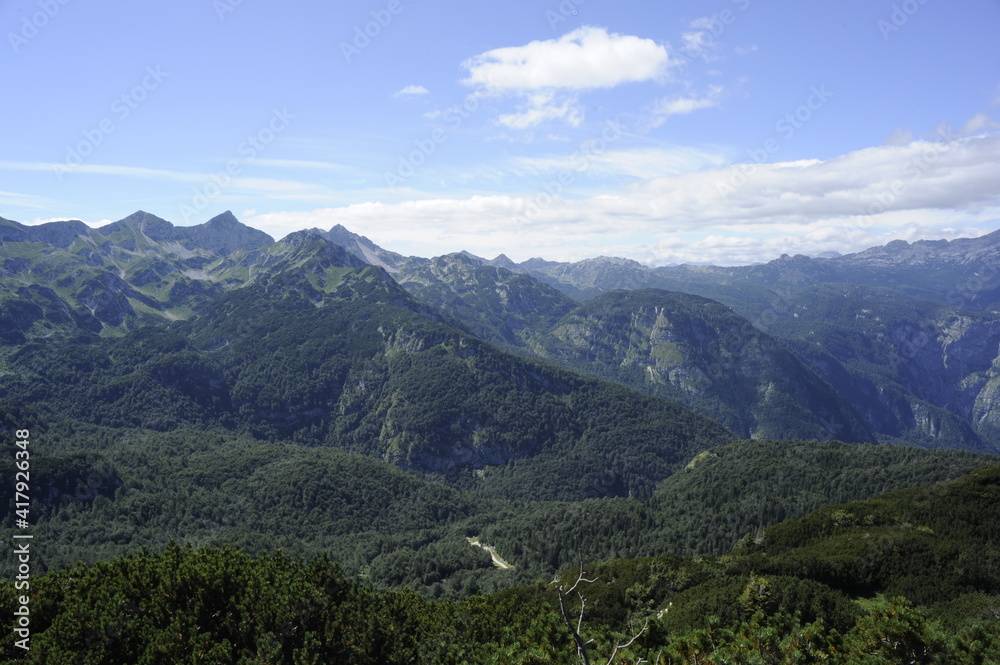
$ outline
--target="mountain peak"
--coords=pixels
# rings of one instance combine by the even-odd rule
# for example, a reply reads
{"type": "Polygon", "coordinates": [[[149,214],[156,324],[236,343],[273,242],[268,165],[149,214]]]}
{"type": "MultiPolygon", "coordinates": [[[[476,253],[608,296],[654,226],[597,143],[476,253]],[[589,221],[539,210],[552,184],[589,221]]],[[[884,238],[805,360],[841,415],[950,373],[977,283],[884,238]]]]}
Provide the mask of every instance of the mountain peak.
{"type": "Polygon", "coordinates": [[[510,270],[514,270],[517,266],[517,264],[504,254],[502,252],[493,259],[486,262],[489,265],[495,267],[501,267],[510,270]]]}
{"type": "Polygon", "coordinates": [[[462,251],[445,256],[454,256],[459,257],[478,266],[486,265],[488,263],[485,259],[463,249],[462,251]]]}
{"type": "Polygon", "coordinates": [[[290,233],[276,244],[290,248],[293,255],[301,257],[308,256],[323,257],[324,263],[332,262],[333,265],[344,267],[357,268],[366,267],[368,263],[351,253],[345,248],[329,239],[324,232],[318,229],[306,229],[290,233]]]}
{"type": "Polygon", "coordinates": [[[152,217],[159,220],[162,219],[147,212],[143,210],[138,210],[119,221],[126,222],[138,222],[148,217],[152,217]]]}
{"type": "Polygon", "coordinates": [[[301,247],[313,242],[321,242],[325,244],[335,244],[328,238],[324,232],[316,228],[304,229],[290,233],[280,240],[277,244],[293,247],[301,247]]]}
{"type": "Polygon", "coordinates": [[[349,252],[366,263],[379,266],[391,273],[398,272],[399,266],[405,258],[400,254],[383,249],[368,238],[351,231],[340,224],[336,224],[328,231],[320,233],[328,240],[343,247],[349,252]]]}
{"type": "Polygon", "coordinates": [[[174,226],[169,222],[152,214],[139,210],[124,218],[96,229],[99,234],[105,237],[111,237],[117,234],[124,234],[117,239],[129,238],[128,243],[129,248],[133,249],[144,242],[139,235],[144,236],[154,242],[175,240],[174,226]]]}
{"type": "Polygon", "coordinates": [[[190,227],[179,227],[176,234],[180,237],[187,238],[197,246],[209,249],[220,254],[229,254],[237,250],[243,250],[252,251],[274,242],[273,238],[265,232],[247,226],[238,220],[232,212],[228,210],[202,224],[190,227]]]}
{"type": "Polygon", "coordinates": [[[204,223],[204,226],[212,225],[221,226],[244,226],[235,216],[231,211],[227,210],[204,223]]]}
{"type": "Polygon", "coordinates": [[[69,247],[79,236],[87,236],[91,228],[79,220],[48,222],[32,227],[31,236],[50,245],[58,247],[69,247]]]}

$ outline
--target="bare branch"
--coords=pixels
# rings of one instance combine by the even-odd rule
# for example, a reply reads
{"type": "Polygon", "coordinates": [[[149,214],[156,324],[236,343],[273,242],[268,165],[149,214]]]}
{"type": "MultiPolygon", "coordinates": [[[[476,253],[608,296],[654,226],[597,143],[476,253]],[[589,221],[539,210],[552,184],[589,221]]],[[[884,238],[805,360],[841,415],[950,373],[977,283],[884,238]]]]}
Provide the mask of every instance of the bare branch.
{"type": "Polygon", "coordinates": [[[648,620],[647,618],[642,629],[637,633],[627,642],[623,644],[619,644],[615,646],[613,651],[606,664],[607,665],[612,665],[614,659],[619,651],[628,647],[638,639],[648,628],[648,620]]]}
{"type": "MultiPolygon", "coordinates": [[[[586,601],[581,592],[576,590],[581,583],[595,583],[599,578],[586,579],[583,562],[581,558],[579,575],[577,579],[572,586],[567,589],[562,585],[557,587],[560,611],[564,621],[570,631],[577,646],[579,656],[584,665],[590,665],[588,647],[593,644],[593,640],[584,640],[581,634],[583,618],[585,613],[586,601]],[[566,596],[576,591],[580,603],[580,608],[575,627],[573,621],[569,615],[566,606],[566,596]]],[[[619,652],[631,646],[648,628],[648,617],[643,627],[626,642],[617,644],[614,648],[608,660],[606,665],[611,665],[619,652]]]]}
{"type": "MultiPolygon", "coordinates": [[[[565,604],[565,592],[561,586],[557,588],[561,614],[577,645],[579,655],[585,665],[590,665],[587,649],[588,643],[584,641],[579,632],[579,623],[577,628],[574,628],[573,623],[567,612],[565,604]]],[[[581,621],[582,619],[582,609],[581,611],[581,621]]]]}
{"type": "Polygon", "coordinates": [[[581,558],[580,565],[580,571],[577,579],[573,586],[566,590],[567,595],[568,594],[573,592],[581,582],[591,583],[595,582],[600,578],[588,579],[584,578],[584,564],[581,558]]]}

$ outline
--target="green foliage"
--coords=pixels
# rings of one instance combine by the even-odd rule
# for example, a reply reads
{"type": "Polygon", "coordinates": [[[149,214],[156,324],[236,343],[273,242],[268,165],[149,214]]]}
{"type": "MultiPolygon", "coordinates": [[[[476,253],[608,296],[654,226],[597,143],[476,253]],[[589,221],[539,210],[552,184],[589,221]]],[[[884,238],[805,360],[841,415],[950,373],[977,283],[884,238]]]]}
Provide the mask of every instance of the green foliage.
{"type": "MultiPolygon", "coordinates": [[[[472,641],[485,630],[475,616],[463,617],[454,604],[428,604],[411,592],[378,592],[368,585],[347,580],[335,565],[322,558],[303,563],[277,553],[256,560],[229,548],[196,550],[172,545],[159,555],[142,553],[86,569],[78,568],[38,580],[32,615],[31,655],[40,662],[55,663],[286,663],[457,663],[472,659],[481,663],[490,645],[472,641]]],[[[14,597],[5,586],[2,606],[12,614],[14,597]]],[[[4,644],[5,658],[18,654],[9,640],[4,644]]]]}
{"type": "MultiPolygon", "coordinates": [[[[329,448],[308,448],[291,444],[273,444],[189,431],[154,433],[82,427],[79,432],[37,430],[37,442],[57,437],[69,451],[86,441],[101,452],[64,457],[53,447],[35,448],[32,459],[33,491],[32,521],[38,538],[47,544],[35,563],[37,570],[66,568],[78,561],[92,563],[144,547],[159,548],[178,538],[194,544],[231,543],[256,554],[280,547],[299,555],[332,552],[354,573],[366,566],[375,568],[384,584],[420,584],[426,575],[416,571],[433,563],[442,574],[429,583],[444,581],[453,570],[435,562],[447,544],[462,552],[461,567],[471,571],[490,566],[490,556],[467,545],[461,523],[481,508],[467,494],[367,457],[329,448]],[[398,549],[418,550],[420,565],[413,570],[399,568],[390,556],[398,549]]],[[[4,560],[0,567],[8,575],[13,561],[4,560]]],[[[13,505],[3,524],[12,527],[13,505]]],[[[448,595],[461,594],[456,587],[448,595]]]]}
{"type": "MultiPolygon", "coordinates": [[[[887,662],[986,664],[1000,658],[998,595],[995,496],[1000,484],[1000,467],[992,467],[943,485],[902,491],[828,510],[766,530],[763,544],[723,557],[664,557],[612,561],[566,571],[555,580],[461,601],[428,602],[410,591],[379,591],[364,581],[348,578],[325,557],[304,561],[277,552],[256,559],[228,547],[196,549],[169,544],[161,553],[140,552],[111,562],[65,570],[32,579],[32,657],[41,662],[160,663],[340,662],[351,663],[577,663],[572,639],[555,606],[557,584],[566,588],[582,577],[567,609],[574,618],[582,611],[581,632],[594,659],[607,659],[619,645],[617,662],[704,663],[830,663],[853,665],[887,662]],[[845,564],[840,535],[861,528],[927,524],[940,526],[940,540],[956,543],[964,577],[975,591],[956,598],[947,586],[930,586],[921,603],[893,592],[850,597],[829,574],[830,567],[845,564]],[[858,515],[873,515],[870,526],[854,523],[858,515]]],[[[949,575],[956,560],[942,555],[930,560],[919,555],[925,543],[905,539],[897,543],[899,566],[880,567],[886,590],[915,574],[926,580],[949,575]]],[[[11,616],[18,599],[12,583],[0,587],[0,611],[11,616]]],[[[1,646],[9,662],[28,655],[15,649],[12,636],[1,646]]]]}
{"type": "Polygon", "coordinates": [[[649,500],[619,499],[570,503],[547,503],[511,514],[501,514],[482,529],[484,540],[498,547],[513,564],[548,575],[574,564],[581,556],[588,560],[655,556],[668,552],[682,554],[724,554],[744,538],[752,542],[770,524],[805,515],[824,506],[869,497],[892,490],[953,479],[993,460],[990,456],[954,451],[931,451],[891,446],[851,445],[836,442],[746,441],[715,448],[699,455],[696,462],[663,481],[649,500]]]}
{"type": "Polygon", "coordinates": [[[515,273],[501,267],[483,265],[481,260],[464,254],[451,254],[408,266],[394,277],[411,295],[439,309],[444,315],[453,319],[459,327],[484,340],[507,348],[522,349],[531,345],[534,337],[575,306],[571,299],[555,289],[526,275],[515,273]]]}
{"type": "Polygon", "coordinates": [[[582,372],[617,381],[641,391],[675,400],[724,424],[743,438],[771,439],[798,438],[826,440],[834,437],[850,442],[875,441],[859,414],[781,343],[723,305],[699,296],[650,289],[607,292],[575,308],[546,330],[539,330],[531,349],[540,356],[582,372]]]}
{"type": "Polygon", "coordinates": [[[760,542],[746,543],[741,552],[766,554],[759,568],[791,574],[808,574],[813,578],[852,593],[882,593],[905,596],[920,604],[952,600],[963,594],[979,592],[994,594],[1000,592],[1000,518],[993,508],[1000,499],[1000,466],[981,468],[959,481],[937,486],[902,490],[862,502],[822,509],[801,520],[794,520],[768,528],[760,542]]]}
{"type": "Polygon", "coordinates": [[[691,453],[732,440],[725,429],[674,404],[504,353],[435,321],[380,269],[368,267],[350,272],[327,294],[282,273],[265,282],[227,293],[197,320],[165,329],[148,327],[111,341],[52,340],[28,344],[10,357],[12,372],[0,376],[0,386],[19,400],[79,421],[109,427],[168,431],[186,427],[347,449],[443,476],[462,487],[482,486],[484,495],[539,499],[616,495],[647,495],[691,453]],[[579,478],[570,484],[560,479],[572,474],[579,478]],[[488,467],[477,479],[470,471],[488,467]]]}
{"type": "MultiPolygon", "coordinates": [[[[32,428],[32,528],[39,544],[32,562],[33,660],[55,663],[576,662],[575,646],[554,605],[556,583],[572,583],[584,558],[589,582],[569,602],[601,661],[634,637],[617,662],[998,663],[1000,588],[996,467],[941,484],[988,462],[982,455],[878,446],[761,441],[735,443],[727,430],[659,397],[677,398],[755,436],[870,439],[980,448],[998,427],[970,396],[990,394],[999,379],[985,348],[996,317],[901,297],[891,289],[812,283],[784,292],[781,311],[768,304],[783,264],[750,270],[759,283],[725,286],[724,270],[704,269],[701,284],[716,297],[738,299],[748,317],[772,308],[766,336],[716,301],[655,291],[609,294],[579,307],[533,279],[462,256],[421,263],[398,282],[309,231],[265,247],[259,237],[237,252],[200,251],[190,234],[142,213],[102,235],[73,224],[36,230],[47,242],[7,242],[0,275],[0,430],[32,428]],[[651,396],[500,351],[470,334],[650,392],[651,396]],[[502,571],[465,537],[478,536],[516,566],[502,571]],[[571,568],[552,584],[531,582],[571,568]],[[929,487],[867,498],[920,483],[929,487]]],[[[579,293],[638,283],[639,265],[596,263],[577,273],[579,293]]],[[[0,589],[0,610],[11,617],[17,594],[8,582],[0,589]]],[[[3,579],[11,580],[13,560],[0,561],[3,579]]],[[[25,656],[5,641],[4,658],[25,656]]],[[[28,232],[7,223],[4,233],[28,232]]]]}

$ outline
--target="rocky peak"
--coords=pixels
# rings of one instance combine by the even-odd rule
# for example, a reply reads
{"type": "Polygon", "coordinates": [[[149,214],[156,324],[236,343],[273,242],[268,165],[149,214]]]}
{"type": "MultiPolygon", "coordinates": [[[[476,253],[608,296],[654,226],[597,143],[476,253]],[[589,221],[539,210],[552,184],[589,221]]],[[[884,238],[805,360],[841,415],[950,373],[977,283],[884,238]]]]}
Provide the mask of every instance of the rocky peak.
{"type": "Polygon", "coordinates": [[[487,262],[488,265],[505,268],[512,271],[517,268],[517,264],[504,254],[502,253],[493,259],[487,262]]]}
{"type": "Polygon", "coordinates": [[[170,222],[144,211],[140,210],[116,222],[100,227],[97,231],[105,236],[109,236],[117,231],[124,229],[141,232],[153,241],[164,241],[174,239],[174,227],[170,222]]]}
{"type": "Polygon", "coordinates": [[[69,246],[80,236],[88,236],[91,230],[86,224],[78,220],[70,220],[45,223],[31,228],[31,234],[32,238],[56,247],[65,248],[69,246]]]}
{"type": "Polygon", "coordinates": [[[368,264],[379,266],[391,273],[397,273],[406,257],[394,252],[382,248],[366,237],[352,232],[338,223],[328,231],[315,230],[322,234],[326,239],[335,244],[344,247],[347,251],[368,264]]]}
{"type": "Polygon", "coordinates": [[[273,238],[264,232],[247,226],[239,221],[232,212],[227,210],[204,223],[193,227],[180,227],[176,230],[180,236],[191,240],[196,246],[210,250],[220,254],[227,255],[238,250],[252,251],[274,242],[273,238]]]}

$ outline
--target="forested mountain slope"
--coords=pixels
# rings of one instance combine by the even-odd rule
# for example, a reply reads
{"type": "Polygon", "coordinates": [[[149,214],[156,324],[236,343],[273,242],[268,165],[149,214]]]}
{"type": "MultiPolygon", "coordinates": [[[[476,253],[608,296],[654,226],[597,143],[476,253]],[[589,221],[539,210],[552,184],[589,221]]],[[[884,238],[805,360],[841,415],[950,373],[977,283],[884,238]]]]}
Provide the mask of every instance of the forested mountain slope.
{"type": "MultiPolygon", "coordinates": [[[[777,525],[723,557],[660,557],[581,565],[551,580],[457,603],[426,602],[411,592],[381,591],[348,576],[328,560],[297,561],[278,554],[255,559],[231,549],[169,547],[160,554],[145,553],[33,579],[31,654],[52,663],[77,662],[81,656],[110,665],[151,662],[237,664],[256,662],[432,663],[577,662],[580,643],[590,658],[619,662],[790,662],[859,665],[870,663],[993,663],[1000,657],[997,612],[1000,607],[1000,571],[995,504],[1000,497],[1000,467],[990,467],[943,485],[905,490],[869,500],[821,510],[802,519],[777,525]]],[[[12,616],[22,602],[8,583],[0,592],[0,608],[12,616]]],[[[25,656],[12,632],[1,646],[6,660],[25,656]]]]}
{"type": "Polygon", "coordinates": [[[56,222],[32,227],[5,220],[0,225],[0,340],[10,352],[35,339],[57,340],[114,337],[177,320],[196,321],[230,294],[248,288],[285,289],[317,304],[364,265],[383,270],[378,282],[353,280],[341,293],[360,288],[352,298],[401,307],[511,351],[619,382],[652,395],[671,398],[722,422],[740,436],[826,438],[953,447],[989,452],[1000,451],[997,362],[1000,357],[1000,315],[989,311],[1000,252],[997,234],[953,242],[898,243],[835,259],[784,257],[764,265],[735,268],[687,266],[654,269],[622,259],[597,258],[571,265],[537,259],[516,263],[502,256],[488,261],[462,252],[432,259],[400,256],[342,227],[297,232],[277,243],[226,213],[196,227],[178,227],[142,211],[96,230],[78,222],[56,222]],[[678,291],[709,297],[733,309],[732,314],[709,304],[699,310],[678,291]],[[625,292],[651,286],[675,291],[632,296],[625,292]]]}
{"type": "Polygon", "coordinates": [[[443,475],[460,486],[485,485],[497,495],[539,498],[650,494],[656,484],[697,451],[731,440],[731,434],[716,424],[673,403],[508,354],[444,324],[437,310],[410,297],[382,268],[370,266],[316,234],[302,231],[258,252],[235,255],[217,268],[223,274],[241,271],[247,261],[254,269],[242,287],[231,289],[203,307],[201,315],[171,325],[151,324],[115,337],[80,334],[28,341],[8,355],[0,384],[16,405],[39,414],[43,409],[95,425],[167,431],[181,427],[198,427],[352,450],[421,471],[443,475]]]}
{"type": "MultiPolygon", "coordinates": [[[[547,305],[538,307],[533,318],[522,310],[512,316],[489,301],[490,281],[470,286],[455,257],[434,259],[443,266],[431,274],[423,263],[419,269],[419,293],[428,303],[449,303],[450,311],[461,320],[518,321],[516,331],[502,339],[521,352],[546,358],[589,373],[612,378],[653,394],[666,394],[726,423],[743,436],[817,436],[817,420],[828,435],[849,440],[877,439],[932,447],[947,446],[998,453],[995,365],[1000,357],[1000,337],[991,299],[1000,275],[1000,235],[993,233],[983,238],[909,244],[900,242],[839,258],[784,257],[764,265],[743,267],[685,266],[652,269],[632,261],[603,257],[570,264],[535,259],[517,264],[506,258],[489,261],[465,255],[460,262],[496,271],[509,284],[515,274],[535,279],[519,286],[521,294],[554,287],[577,299],[591,299],[554,326],[546,318],[559,311],[547,305]],[[772,339],[794,362],[768,361],[781,381],[762,381],[757,395],[701,395],[695,386],[706,368],[693,363],[663,374],[674,359],[647,358],[633,321],[597,315],[627,308],[629,297],[614,294],[651,287],[709,297],[730,307],[746,321],[702,321],[702,327],[717,326],[717,337],[730,339],[728,354],[705,349],[701,364],[713,367],[720,384],[736,386],[747,383],[733,358],[739,350],[759,348],[758,340],[772,339]],[[799,386],[810,383],[794,400],[760,401],[771,385],[799,386]],[[810,419],[818,389],[833,394],[810,419]],[[580,331],[576,339],[567,339],[567,329],[580,331]]],[[[699,350],[698,339],[674,333],[683,346],[699,350]]],[[[404,264],[399,277],[406,284],[408,268],[404,264]]]]}

